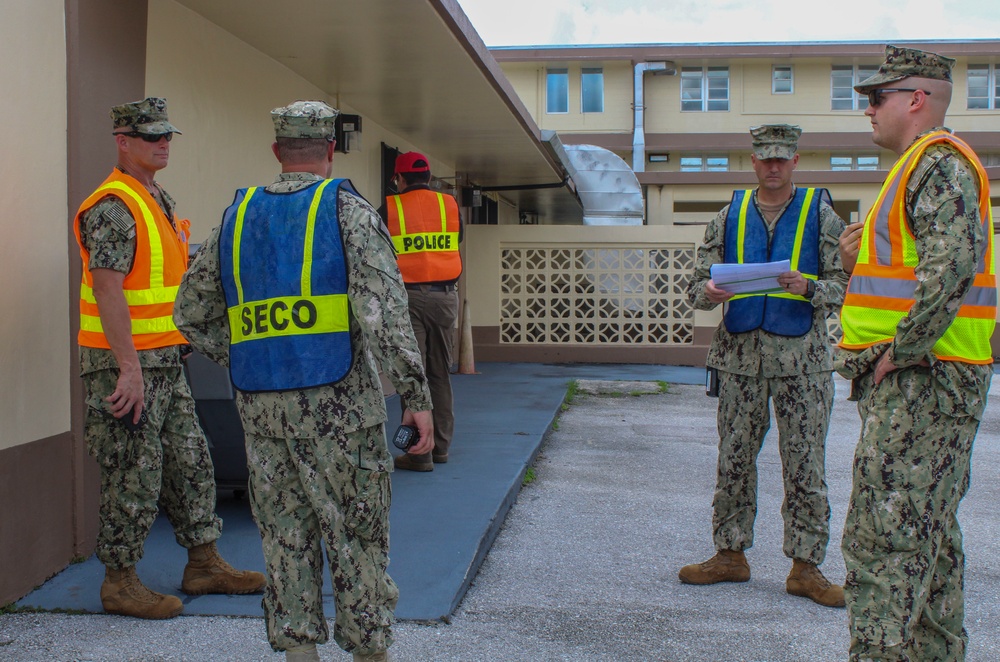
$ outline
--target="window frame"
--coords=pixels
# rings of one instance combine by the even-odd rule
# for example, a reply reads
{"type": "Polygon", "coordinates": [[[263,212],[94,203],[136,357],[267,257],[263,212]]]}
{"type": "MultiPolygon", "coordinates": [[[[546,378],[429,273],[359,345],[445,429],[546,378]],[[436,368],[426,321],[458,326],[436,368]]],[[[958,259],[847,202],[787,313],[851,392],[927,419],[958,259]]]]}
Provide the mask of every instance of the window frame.
{"type": "Polygon", "coordinates": [[[830,159],[830,170],[843,172],[856,171],[875,171],[880,169],[880,158],[878,154],[868,153],[861,153],[859,154],[831,154],[830,159]],[[848,161],[840,167],[835,167],[834,160],[848,161]],[[870,162],[874,158],[874,165],[870,162]]]}
{"type": "Polygon", "coordinates": [[[730,68],[726,66],[704,66],[700,67],[682,67],[681,74],[680,92],[681,112],[730,112],[731,94],[731,85],[730,68]],[[724,73],[725,87],[725,98],[717,97],[713,99],[713,90],[716,94],[721,88],[717,86],[713,88],[712,83],[713,79],[717,81],[724,77],[720,73],[724,73]],[[692,91],[693,86],[685,85],[685,81],[698,80],[697,90],[698,98],[684,96],[692,91]],[[718,105],[724,102],[725,107],[712,108],[713,104],[718,105]],[[697,103],[698,108],[686,107],[697,103]]]}
{"type": "Polygon", "coordinates": [[[855,65],[831,65],[830,90],[831,112],[846,111],[863,111],[867,109],[868,105],[867,97],[860,95],[854,91],[853,87],[878,71],[878,65],[855,65]],[[847,88],[849,96],[835,96],[838,90],[846,89],[844,85],[837,85],[837,71],[841,72],[842,79],[849,68],[851,73],[851,80],[847,88]],[[845,102],[850,99],[850,107],[845,106],[845,102]],[[836,107],[839,101],[842,107],[836,107]]]}
{"type": "Polygon", "coordinates": [[[996,65],[992,64],[969,63],[967,67],[966,78],[967,110],[1000,110],[1000,77],[998,77],[996,65]],[[985,76],[985,96],[978,95],[974,97],[972,93],[973,70],[984,72],[978,76],[985,76]],[[972,105],[973,99],[982,100],[983,105],[972,105]]]}
{"type": "Polygon", "coordinates": [[[794,94],[794,69],[793,65],[772,65],[772,95],[794,94]],[[787,81],[788,90],[777,90],[779,82],[787,81]],[[779,78],[778,75],[779,71],[787,71],[788,74],[787,79],[779,78]]]}
{"type": "Polygon", "coordinates": [[[580,81],[581,79],[580,98],[580,103],[581,113],[589,114],[600,113],[604,113],[605,92],[603,67],[585,67],[581,69],[580,81]],[[599,94],[599,109],[588,109],[587,101],[588,85],[588,76],[600,77],[589,80],[598,81],[599,89],[592,91],[599,94]]]}
{"type": "Polygon", "coordinates": [[[551,68],[546,68],[546,76],[545,109],[546,114],[569,114],[568,102],[569,98],[569,72],[568,68],[553,67],[551,68]],[[558,90],[562,97],[562,110],[552,110],[553,89],[552,82],[554,76],[558,76],[562,77],[562,89],[558,90]]]}
{"type": "Polygon", "coordinates": [[[689,154],[680,157],[679,166],[680,172],[730,172],[730,159],[728,154],[689,154]],[[698,159],[698,168],[693,168],[691,163],[685,163],[693,160],[698,159]],[[722,161],[722,167],[711,165],[713,160],[718,161],[722,161]]]}

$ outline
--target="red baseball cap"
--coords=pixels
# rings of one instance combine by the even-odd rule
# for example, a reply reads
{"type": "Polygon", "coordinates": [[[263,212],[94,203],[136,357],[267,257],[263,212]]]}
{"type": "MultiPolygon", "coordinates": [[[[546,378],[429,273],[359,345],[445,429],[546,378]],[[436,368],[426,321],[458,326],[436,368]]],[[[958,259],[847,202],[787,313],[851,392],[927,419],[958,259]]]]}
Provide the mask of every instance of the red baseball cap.
{"type": "Polygon", "coordinates": [[[407,173],[430,172],[430,167],[427,159],[423,154],[416,152],[407,152],[397,156],[395,163],[395,169],[394,174],[407,173]]]}

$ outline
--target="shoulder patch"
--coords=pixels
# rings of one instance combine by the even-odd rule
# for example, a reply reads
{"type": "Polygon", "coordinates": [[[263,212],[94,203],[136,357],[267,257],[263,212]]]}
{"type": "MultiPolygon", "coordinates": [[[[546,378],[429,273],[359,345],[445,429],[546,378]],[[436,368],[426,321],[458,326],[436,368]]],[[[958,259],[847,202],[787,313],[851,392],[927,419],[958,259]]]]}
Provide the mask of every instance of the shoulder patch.
{"type": "Polygon", "coordinates": [[[134,236],[135,232],[135,221],[127,209],[120,203],[109,206],[102,214],[112,227],[121,234],[128,237],[134,236]]]}

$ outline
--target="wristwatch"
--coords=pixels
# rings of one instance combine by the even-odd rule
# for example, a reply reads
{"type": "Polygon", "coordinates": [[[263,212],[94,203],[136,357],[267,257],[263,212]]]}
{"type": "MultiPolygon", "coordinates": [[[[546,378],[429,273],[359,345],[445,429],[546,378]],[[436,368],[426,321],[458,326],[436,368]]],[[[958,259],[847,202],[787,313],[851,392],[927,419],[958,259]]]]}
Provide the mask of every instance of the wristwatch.
{"type": "Polygon", "coordinates": [[[815,294],[816,290],[816,286],[815,281],[811,280],[807,280],[807,287],[806,292],[804,295],[805,298],[811,300],[815,294]]]}

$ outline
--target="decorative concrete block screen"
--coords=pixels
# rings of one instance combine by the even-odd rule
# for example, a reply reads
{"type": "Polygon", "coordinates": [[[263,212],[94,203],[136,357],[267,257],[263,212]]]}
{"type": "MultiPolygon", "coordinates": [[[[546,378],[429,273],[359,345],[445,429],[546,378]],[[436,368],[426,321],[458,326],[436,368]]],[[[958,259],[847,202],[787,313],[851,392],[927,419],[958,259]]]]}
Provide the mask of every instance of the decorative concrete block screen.
{"type": "Polygon", "coordinates": [[[513,344],[629,345],[691,345],[694,339],[694,310],[686,300],[685,289],[694,265],[695,247],[690,244],[647,246],[561,245],[556,246],[500,247],[500,343],[513,344]]]}

